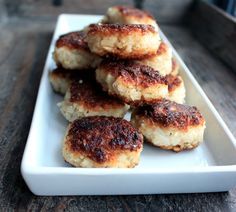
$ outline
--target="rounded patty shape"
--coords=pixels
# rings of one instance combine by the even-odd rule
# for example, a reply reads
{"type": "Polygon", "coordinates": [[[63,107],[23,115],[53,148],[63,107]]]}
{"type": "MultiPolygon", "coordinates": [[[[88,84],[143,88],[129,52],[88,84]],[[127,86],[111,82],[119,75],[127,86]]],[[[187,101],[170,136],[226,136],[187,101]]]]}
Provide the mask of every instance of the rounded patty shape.
{"type": "Polygon", "coordinates": [[[124,117],[129,108],[130,107],[117,98],[110,96],[102,90],[101,86],[94,80],[79,79],[81,80],[75,80],[71,83],[70,87],[67,91],[63,102],[58,103],[59,109],[60,107],[61,112],[66,119],[71,122],[79,118],[89,116],[105,116],[124,117]]]}
{"type": "Polygon", "coordinates": [[[91,24],[87,30],[87,35],[86,40],[90,49],[92,52],[101,56],[112,55],[120,58],[127,59],[139,59],[147,57],[156,53],[159,47],[161,41],[158,33],[153,26],[149,25],[135,24],[131,25],[115,24],[91,24]]]}
{"type": "Polygon", "coordinates": [[[106,167],[127,168],[131,168],[139,163],[139,157],[142,150],[143,142],[143,138],[141,134],[127,121],[119,118],[109,117],[101,117],[95,116],[93,117],[88,117],[76,120],[69,125],[64,139],[63,152],[64,159],[69,163],[74,166],[79,167],[106,167]]]}
{"type": "Polygon", "coordinates": [[[203,117],[197,108],[185,105],[180,104],[167,100],[163,99],[158,102],[151,104],[141,106],[135,109],[132,114],[131,121],[134,126],[143,134],[147,141],[151,143],[156,146],[160,147],[164,149],[169,149],[173,150],[177,152],[186,149],[190,149],[194,148],[200,144],[203,140],[203,135],[205,127],[205,121],[203,117]]]}
{"type": "Polygon", "coordinates": [[[161,98],[168,97],[168,87],[166,78],[159,75],[159,73],[150,67],[132,61],[110,60],[109,59],[103,61],[100,66],[96,70],[96,78],[106,92],[107,90],[109,94],[114,95],[118,97],[124,101],[131,104],[136,102],[143,101],[149,101],[161,98]]]}
{"type": "Polygon", "coordinates": [[[100,57],[90,52],[87,42],[85,40],[85,35],[83,31],[78,31],[76,32],[71,32],[67,34],[60,36],[58,40],[56,41],[56,45],[54,53],[54,59],[57,64],[58,65],[63,67],[66,69],[70,69],[75,70],[73,69],[82,70],[92,68],[96,68],[100,62],[101,61],[100,57]]]}

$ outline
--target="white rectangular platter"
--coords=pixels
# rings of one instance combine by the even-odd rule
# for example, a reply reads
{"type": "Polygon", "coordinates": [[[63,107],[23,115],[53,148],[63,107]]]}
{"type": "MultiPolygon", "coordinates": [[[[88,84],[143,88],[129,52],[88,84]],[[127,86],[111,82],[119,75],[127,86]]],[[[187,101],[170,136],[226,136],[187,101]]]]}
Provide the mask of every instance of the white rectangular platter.
{"type": "MultiPolygon", "coordinates": [[[[55,65],[52,58],[52,54],[56,40],[61,34],[82,29],[86,25],[99,21],[102,16],[82,15],[70,15],[64,14],[59,16],[58,22],[55,31],[50,47],[42,77],[31,127],[24,153],[21,166],[22,175],[29,188],[34,194],[41,195],[102,195],[135,194],[180,193],[205,192],[226,191],[236,185],[236,141],[221,118],[175,50],[173,48],[173,54],[180,66],[180,74],[184,80],[187,92],[187,96],[186,100],[188,104],[197,106],[205,117],[207,126],[204,138],[204,143],[194,150],[176,153],[159,149],[145,144],[144,149],[141,155],[140,164],[136,167],[132,169],[78,168],[73,168],[64,162],[61,152],[63,134],[68,123],[64,120],[55,104],[63,99],[53,92],[48,79],[48,72],[53,69],[55,65]]],[[[162,33],[162,38],[168,42],[168,41],[162,33]]]]}

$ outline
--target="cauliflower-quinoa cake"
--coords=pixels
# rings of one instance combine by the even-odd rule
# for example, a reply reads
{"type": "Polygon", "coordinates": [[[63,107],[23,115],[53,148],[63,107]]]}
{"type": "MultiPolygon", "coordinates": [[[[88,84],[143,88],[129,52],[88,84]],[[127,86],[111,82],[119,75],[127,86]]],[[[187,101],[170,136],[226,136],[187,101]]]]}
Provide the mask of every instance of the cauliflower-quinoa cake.
{"type": "Polygon", "coordinates": [[[52,87],[54,91],[63,95],[65,95],[65,94],[71,83],[74,80],[93,79],[94,77],[95,71],[94,69],[82,71],[83,72],[71,70],[65,69],[61,67],[57,67],[57,68],[49,72],[49,77],[52,87]]]}
{"type": "Polygon", "coordinates": [[[130,107],[117,98],[110,96],[105,92],[102,89],[100,85],[96,83],[95,79],[93,80],[79,79],[81,80],[74,80],[67,91],[63,101],[58,104],[61,112],[66,119],[71,122],[79,118],[89,116],[106,116],[123,117],[130,107]]]}
{"type": "Polygon", "coordinates": [[[204,118],[196,107],[193,107],[176,103],[168,100],[163,99],[158,102],[151,104],[147,105],[143,105],[137,108],[133,111],[131,119],[131,123],[142,133],[147,141],[154,145],[164,149],[172,150],[177,152],[181,151],[185,149],[192,149],[196,147],[203,141],[203,137],[205,126],[205,122],[204,118]]]}
{"type": "Polygon", "coordinates": [[[138,60],[136,61],[140,63],[149,66],[158,71],[163,76],[170,74],[172,70],[172,53],[171,49],[166,43],[162,42],[159,47],[156,53],[156,54],[142,60],[138,60]]]}
{"type": "Polygon", "coordinates": [[[161,42],[158,32],[154,28],[153,26],[149,25],[135,24],[131,25],[115,24],[92,24],[86,29],[87,33],[86,40],[90,49],[92,52],[101,56],[105,56],[110,55],[125,59],[139,59],[147,57],[156,53],[158,49],[161,42]]]}
{"type": "Polygon", "coordinates": [[[58,40],[56,41],[56,45],[54,53],[54,59],[58,66],[62,66],[66,69],[73,69],[71,70],[77,69],[81,70],[92,68],[96,68],[99,63],[100,63],[101,59],[100,57],[90,52],[87,42],[85,40],[85,35],[83,31],[78,31],[76,32],[71,32],[67,34],[60,36],[58,40]]]}
{"type": "Polygon", "coordinates": [[[151,14],[145,11],[139,10],[141,9],[134,8],[130,6],[114,6],[109,8],[108,8],[107,12],[102,21],[102,23],[114,24],[118,23],[119,24],[144,24],[151,25],[157,30],[158,30],[158,26],[155,19],[154,18],[151,14]]]}
{"type": "Polygon", "coordinates": [[[168,93],[169,91],[168,98],[170,100],[181,104],[185,102],[185,92],[186,94],[184,83],[181,77],[179,76],[174,76],[170,74],[166,76],[167,81],[168,85],[168,93]]]}
{"type": "Polygon", "coordinates": [[[118,97],[126,103],[130,104],[141,101],[149,101],[161,98],[168,97],[168,87],[166,78],[159,75],[159,73],[148,66],[147,66],[131,61],[111,60],[107,59],[109,60],[104,60],[96,70],[96,78],[98,82],[102,85],[103,89],[110,94],[118,97]]]}
{"type": "Polygon", "coordinates": [[[76,167],[93,168],[103,167],[104,168],[132,168],[138,164],[143,145],[143,136],[127,121],[120,118],[98,116],[94,116],[75,120],[75,121],[69,124],[64,138],[63,147],[63,156],[65,161],[76,167]]]}

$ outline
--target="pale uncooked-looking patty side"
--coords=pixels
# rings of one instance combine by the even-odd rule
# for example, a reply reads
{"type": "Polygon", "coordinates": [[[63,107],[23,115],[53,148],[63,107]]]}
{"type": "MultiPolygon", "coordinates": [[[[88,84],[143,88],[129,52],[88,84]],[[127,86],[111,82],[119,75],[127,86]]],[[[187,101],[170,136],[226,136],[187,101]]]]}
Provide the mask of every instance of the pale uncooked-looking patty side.
{"type": "MultiPolygon", "coordinates": [[[[71,98],[71,92],[72,84],[67,91],[63,101],[57,104],[63,116],[70,122],[71,122],[79,118],[91,116],[108,116],[119,117],[123,118],[129,108],[128,104],[123,103],[119,100],[109,96],[102,91],[100,87],[95,86],[93,87],[89,82],[89,84],[85,81],[80,83],[79,87],[77,89],[78,94],[75,94],[79,99],[73,101],[71,98]],[[105,94],[102,94],[100,98],[100,92],[105,94]],[[86,89],[90,89],[87,92],[86,89]]],[[[72,82],[75,83],[77,82],[72,82]]]]}
{"type": "Polygon", "coordinates": [[[80,49],[75,49],[67,48],[66,46],[64,47],[56,47],[54,53],[54,59],[57,64],[62,66],[66,69],[81,69],[79,70],[83,69],[96,68],[100,62],[102,60],[98,56],[86,50],[80,49]]]}
{"type": "Polygon", "coordinates": [[[126,151],[119,151],[113,153],[117,157],[112,161],[106,162],[102,164],[96,162],[85,156],[87,155],[81,154],[77,155],[76,153],[70,153],[68,149],[68,147],[66,143],[64,143],[62,153],[65,160],[67,162],[76,167],[88,168],[114,168],[112,167],[119,168],[132,168],[139,164],[139,156],[142,150],[141,149],[134,152],[126,151]]]}
{"type": "Polygon", "coordinates": [[[156,70],[163,76],[165,76],[171,73],[172,69],[172,53],[171,49],[166,43],[162,42],[156,54],[142,60],[137,60],[137,62],[151,67],[155,70],[156,70]]]}
{"type": "Polygon", "coordinates": [[[89,107],[89,108],[82,102],[71,102],[70,99],[70,94],[69,90],[68,90],[65,96],[65,100],[57,104],[62,114],[69,122],[73,122],[75,120],[79,118],[91,116],[110,116],[123,118],[129,108],[129,106],[125,104],[122,107],[122,105],[119,107],[110,105],[110,107],[105,108],[99,107],[93,108],[93,109],[89,107]]]}
{"type": "Polygon", "coordinates": [[[143,25],[116,25],[104,24],[102,25],[93,25],[88,28],[86,40],[90,49],[92,52],[101,56],[112,55],[116,56],[120,58],[128,59],[143,58],[155,54],[160,44],[160,38],[158,32],[154,31],[151,26],[147,27],[143,25]]]}

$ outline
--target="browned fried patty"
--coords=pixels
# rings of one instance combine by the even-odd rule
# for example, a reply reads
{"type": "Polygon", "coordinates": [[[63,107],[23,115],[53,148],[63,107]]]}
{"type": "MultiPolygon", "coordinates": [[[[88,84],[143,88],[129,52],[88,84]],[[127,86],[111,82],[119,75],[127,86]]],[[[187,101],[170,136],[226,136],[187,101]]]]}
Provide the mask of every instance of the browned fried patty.
{"type": "Polygon", "coordinates": [[[186,149],[191,149],[199,145],[203,140],[203,135],[205,127],[205,121],[203,117],[197,108],[181,104],[175,103],[175,102],[163,99],[151,104],[142,105],[134,110],[131,120],[134,126],[144,135],[148,142],[165,149],[170,149],[176,151],[180,151],[186,149]]]}
{"type": "Polygon", "coordinates": [[[155,54],[159,47],[160,43],[160,38],[158,32],[150,25],[135,24],[131,25],[115,24],[93,24],[88,27],[86,40],[91,51],[101,56],[110,55],[116,56],[120,58],[131,59],[138,59],[147,57],[151,55],[155,54]]]}
{"type": "Polygon", "coordinates": [[[63,152],[64,159],[69,163],[74,166],[79,167],[104,167],[131,168],[135,166],[139,163],[139,158],[141,150],[142,152],[143,139],[142,135],[127,121],[119,118],[109,117],[102,117],[94,116],[92,117],[88,117],[76,120],[69,125],[64,139],[63,152]]]}
{"type": "Polygon", "coordinates": [[[52,71],[49,72],[49,78],[52,85],[54,91],[64,95],[69,87],[71,82],[74,80],[82,80],[86,79],[90,80],[94,80],[95,70],[93,69],[82,71],[83,72],[78,71],[65,69],[61,67],[58,67],[52,71]]]}
{"type": "Polygon", "coordinates": [[[87,43],[84,39],[85,39],[85,35],[84,35],[83,31],[78,31],[74,32],[71,32],[63,35],[59,37],[59,38],[56,42],[56,47],[58,47],[58,48],[66,46],[67,48],[74,49],[78,49],[89,50],[87,43]]]}
{"type": "Polygon", "coordinates": [[[185,101],[185,90],[184,83],[181,77],[179,76],[174,76],[170,74],[166,76],[167,81],[168,85],[168,93],[169,91],[168,99],[178,103],[184,103],[185,101]]]}
{"type": "Polygon", "coordinates": [[[165,77],[160,76],[158,72],[154,70],[150,67],[131,61],[111,60],[107,59],[109,60],[104,60],[96,70],[96,78],[106,92],[107,90],[109,94],[114,95],[118,97],[124,101],[131,104],[137,101],[149,101],[161,98],[168,97],[168,86],[165,77]]]}
{"type": "Polygon", "coordinates": [[[78,70],[84,69],[95,68],[100,63],[101,59],[96,55],[90,52],[87,42],[85,40],[85,35],[83,31],[79,31],[75,32],[71,32],[67,34],[60,36],[58,40],[56,41],[56,45],[54,53],[54,59],[57,64],[62,66],[67,69],[80,69],[78,70]]]}
{"type": "Polygon", "coordinates": [[[136,113],[138,115],[144,116],[149,119],[152,123],[158,124],[161,127],[173,127],[178,129],[185,130],[189,127],[192,126],[201,125],[205,122],[203,117],[197,108],[193,106],[190,106],[182,104],[175,103],[175,102],[164,99],[158,101],[153,104],[140,106],[137,110],[136,113]]]}
{"type": "Polygon", "coordinates": [[[144,24],[151,25],[156,28],[157,31],[158,27],[157,24],[153,16],[149,13],[145,11],[129,6],[114,6],[109,8],[108,7],[107,13],[104,18],[103,17],[102,23],[115,24],[115,23],[122,24],[144,24]]]}
{"type": "Polygon", "coordinates": [[[102,116],[106,116],[123,117],[129,108],[129,106],[124,103],[120,100],[114,97],[110,96],[102,90],[101,86],[94,80],[88,79],[90,80],[84,79],[75,80],[71,83],[70,87],[67,91],[63,102],[59,103],[58,105],[62,113],[67,120],[71,122],[78,118],[89,116],[93,116],[97,115],[102,116]]]}

